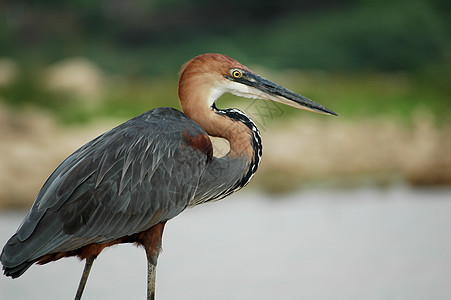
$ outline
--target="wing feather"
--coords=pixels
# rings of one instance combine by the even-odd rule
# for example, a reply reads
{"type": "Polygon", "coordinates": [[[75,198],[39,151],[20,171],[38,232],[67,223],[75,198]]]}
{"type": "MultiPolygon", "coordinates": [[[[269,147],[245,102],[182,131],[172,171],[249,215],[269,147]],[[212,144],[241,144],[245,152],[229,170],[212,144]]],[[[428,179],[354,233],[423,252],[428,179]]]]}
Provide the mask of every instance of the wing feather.
{"type": "Polygon", "coordinates": [[[1,260],[5,267],[13,268],[26,262],[32,262],[44,255],[62,251],[70,251],[91,243],[103,243],[143,231],[160,222],[172,218],[185,209],[194,195],[207,162],[205,153],[188,145],[182,136],[187,132],[192,135],[206,134],[202,128],[175,109],[161,108],[150,111],[124,123],[83,146],[66,159],[54,172],[45,183],[30,211],[14,236],[9,240],[2,253],[1,260]]]}

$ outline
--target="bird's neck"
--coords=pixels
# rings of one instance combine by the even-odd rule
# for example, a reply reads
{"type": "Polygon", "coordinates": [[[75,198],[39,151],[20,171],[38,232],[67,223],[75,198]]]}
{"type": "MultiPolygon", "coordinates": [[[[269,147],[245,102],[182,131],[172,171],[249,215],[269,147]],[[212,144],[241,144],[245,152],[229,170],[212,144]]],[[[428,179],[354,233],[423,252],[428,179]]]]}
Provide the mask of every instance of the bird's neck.
{"type": "MultiPolygon", "coordinates": [[[[248,183],[251,178],[256,172],[262,157],[262,144],[260,134],[258,129],[255,123],[248,117],[244,113],[237,109],[231,109],[219,110],[213,103],[212,108],[215,113],[219,115],[229,119],[236,123],[239,123],[245,126],[247,129],[246,131],[248,135],[241,140],[246,142],[246,148],[250,149],[250,154],[246,154],[249,159],[250,157],[249,165],[246,173],[238,185],[238,189],[242,187],[248,183]]],[[[235,138],[235,144],[239,143],[235,138]]],[[[235,145],[236,149],[241,145],[235,145]]],[[[232,144],[231,147],[232,150],[232,144]]]]}
{"type": "Polygon", "coordinates": [[[254,123],[245,115],[237,110],[230,109],[224,110],[220,110],[215,107],[214,102],[223,93],[221,90],[213,88],[208,89],[201,86],[194,88],[185,85],[181,82],[179,85],[179,96],[182,109],[186,115],[194,121],[201,125],[210,136],[218,137],[226,139],[230,145],[230,151],[228,156],[233,157],[244,156],[250,160],[254,158],[257,147],[261,147],[261,144],[256,145],[256,135],[259,143],[260,139],[258,130],[254,123]]]}
{"type": "Polygon", "coordinates": [[[224,157],[218,159],[214,159],[207,167],[206,172],[207,175],[202,177],[196,196],[190,205],[196,205],[205,202],[219,200],[244,187],[250,180],[256,172],[260,163],[262,154],[262,146],[259,132],[255,124],[243,113],[236,109],[231,109],[219,110],[213,104],[211,112],[215,115],[211,117],[213,121],[206,123],[201,121],[197,121],[200,125],[204,127],[209,135],[225,138],[229,141],[230,147],[229,153],[224,157]],[[212,190],[212,186],[218,187],[212,190]]]}
{"type": "MultiPolygon", "coordinates": [[[[204,176],[199,184],[198,190],[191,205],[196,205],[208,201],[217,200],[222,198],[245,186],[256,172],[260,162],[262,153],[262,148],[260,134],[255,124],[243,113],[235,109],[229,109],[221,110],[217,109],[214,103],[219,96],[223,93],[221,90],[212,88],[208,89],[203,87],[201,81],[196,84],[189,85],[189,80],[183,80],[183,74],[182,79],[179,85],[179,96],[182,109],[187,116],[204,128],[207,133],[211,136],[220,137],[228,140],[230,147],[230,151],[225,157],[218,159],[214,159],[208,166],[204,176]],[[212,190],[212,186],[217,187],[212,190]],[[219,173],[218,170],[224,170],[219,173]]],[[[211,87],[211,84],[205,84],[205,87],[211,87]]]]}

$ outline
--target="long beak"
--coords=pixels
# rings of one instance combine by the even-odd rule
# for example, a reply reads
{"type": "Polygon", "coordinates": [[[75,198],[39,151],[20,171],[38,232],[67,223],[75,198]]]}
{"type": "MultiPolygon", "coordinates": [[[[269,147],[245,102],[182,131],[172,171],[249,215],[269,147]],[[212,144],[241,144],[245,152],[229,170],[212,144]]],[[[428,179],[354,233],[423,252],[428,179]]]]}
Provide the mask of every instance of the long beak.
{"type": "Polygon", "coordinates": [[[331,110],[307,98],[272,82],[258,75],[248,72],[247,72],[240,78],[234,80],[236,81],[249,86],[257,90],[258,90],[258,96],[264,99],[278,102],[300,109],[314,112],[329,115],[333,115],[337,116],[337,114],[331,110]]]}

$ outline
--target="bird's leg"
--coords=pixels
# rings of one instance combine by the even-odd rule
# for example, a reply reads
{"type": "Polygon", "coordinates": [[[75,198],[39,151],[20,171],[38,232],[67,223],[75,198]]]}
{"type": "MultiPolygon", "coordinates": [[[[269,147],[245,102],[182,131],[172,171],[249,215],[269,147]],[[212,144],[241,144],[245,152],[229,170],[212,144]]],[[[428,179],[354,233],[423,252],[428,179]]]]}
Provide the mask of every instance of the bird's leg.
{"type": "Polygon", "coordinates": [[[148,270],[147,293],[147,300],[155,300],[155,289],[156,269],[158,257],[161,250],[162,240],[162,236],[164,228],[165,222],[162,222],[155,225],[148,230],[143,240],[143,244],[145,248],[148,262],[148,270]]]}
{"type": "Polygon", "coordinates": [[[82,296],[88,277],[92,266],[95,259],[95,257],[89,257],[91,258],[87,258],[86,261],[84,269],[78,288],[75,298],[75,300],[80,300],[82,296]]]}
{"type": "Polygon", "coordinates": [[[156,263],[155,265],[152,261],[152,259],[148,259],[148,272],[147,291],[147,299],[150,300],[154,300],[155,298],[155,288],[156,268],[156,263]]]}
{"type": "Polygon", "coordinates": [[[155,288],[156,270],[157,262],[159,254],[161,247],[161,234],[156,244],[154,249],[155,251],[150,252],[148,258],[148,268],[147,295],[147,299],[150,300],[154,300],[155,298],[155,288]]]}

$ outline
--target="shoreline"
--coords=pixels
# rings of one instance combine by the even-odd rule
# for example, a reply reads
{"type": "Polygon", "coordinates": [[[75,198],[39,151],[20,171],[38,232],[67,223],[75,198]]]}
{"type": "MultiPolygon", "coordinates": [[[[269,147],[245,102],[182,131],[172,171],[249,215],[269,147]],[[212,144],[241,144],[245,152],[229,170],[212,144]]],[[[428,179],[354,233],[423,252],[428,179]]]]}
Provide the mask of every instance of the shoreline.
{"type": "MultiPolygon", "coordinates": [[[[451,123],[443,124],[439,127],[434,123],[433,117],[427,114],[418,114],[411,126],[390,118],[379,118],[372,120],[356,121],[344,121],[343,119],[317,118],[303,114],[301,118],[273,122],[261,131],[263,143],[263,156],[259,171],[250,183],[251,188],[270,193],[283,193],[296,190],[309,185],[336,186],[358,186],[362,184],[390,185],[400,181],[413,186],[446,186],[451,184],[451,123]]],[[[80,125],[62,126],[49,115],[28,109],[19,114],[0,108],[0,180],[0,209],[29,207],[33,202],[39,190],[54,169],[70,154],[85,143],[124,121],[107,119],[80,125]]],[[[228,150],[220,148],[224,143],[219,142],[219,147],[214,146],[217,154],[228,150]]]]}

